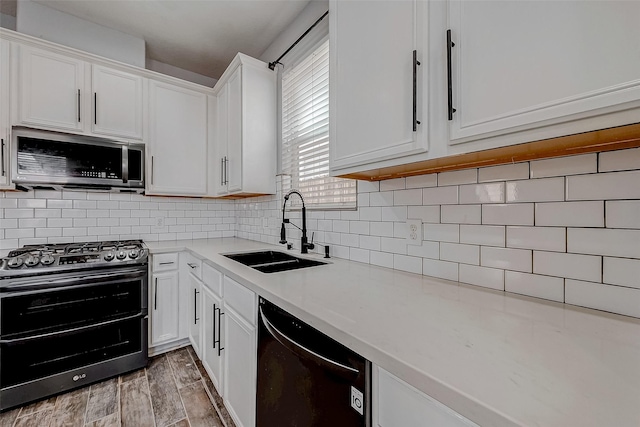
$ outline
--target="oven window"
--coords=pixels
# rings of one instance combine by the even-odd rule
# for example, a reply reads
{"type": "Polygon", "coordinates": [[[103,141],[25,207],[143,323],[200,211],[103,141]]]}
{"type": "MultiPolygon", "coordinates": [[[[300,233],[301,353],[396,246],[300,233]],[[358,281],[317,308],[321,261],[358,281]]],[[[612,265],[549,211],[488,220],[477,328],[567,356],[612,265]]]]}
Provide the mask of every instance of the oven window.
{"type": "Polygon", "coordinates": [[[118,357],[142,351],[142,345],[146,345],[142,338],[146,322],[141,316],[130,320],[119,321],[108,325],[89,327],[71,332],[63,332],[50,336],[1,344],[0,376],[2,389],[8,387],[118,357]]]}
{"type": "Polygon", "coordinates": [[[144,281],[140,279],[130,281],[113,283],[91,284],[69,288],[50,289],[46,291],[13,296],[6,296],[1,299],[1,311],[2,339],[13,339],[70,329],[120,318],[132,316],[141,312],[144,281]]]}

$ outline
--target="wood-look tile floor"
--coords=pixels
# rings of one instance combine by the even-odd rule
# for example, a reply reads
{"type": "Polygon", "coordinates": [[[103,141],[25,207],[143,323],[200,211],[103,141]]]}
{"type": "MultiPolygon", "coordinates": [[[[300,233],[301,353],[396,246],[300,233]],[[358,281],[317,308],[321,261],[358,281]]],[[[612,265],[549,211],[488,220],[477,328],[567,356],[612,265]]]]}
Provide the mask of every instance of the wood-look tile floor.
{"type": "Polygon", "coordinates": [[[147,368],[83,388],[79,389],[0,414],[0,427],[117,427],[235,427],[224,407],[201,363],[190,347],[186,347],[152,358],[147,368]]]}

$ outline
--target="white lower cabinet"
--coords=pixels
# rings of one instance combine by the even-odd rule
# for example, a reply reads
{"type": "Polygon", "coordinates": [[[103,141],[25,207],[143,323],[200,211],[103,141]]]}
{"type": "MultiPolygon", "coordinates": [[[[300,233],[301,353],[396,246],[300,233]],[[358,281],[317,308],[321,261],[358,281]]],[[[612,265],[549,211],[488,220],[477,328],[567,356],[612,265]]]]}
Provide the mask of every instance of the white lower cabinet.
{"type": "Polygon", "coordinates": [[[188,274],[189,282],[190,300],[189,321],[190,326],[189,329],[189,338],[194,349],[197,355],[202,358],[201,346],[202,326],[202,282],[191,273],[188,274]]]}
{"type": "Polygon", "coordinates": [[[152,346],[159,345],[179,339],[179,313],[177,304],[178,300],[179,289],[178,270],[174,271],[164,272],[154,274],[152,283],[151,320],[151,342],[152,346]]]}
{"type": "Polygon", "coordinates": [[[222,395],[223,373],[223,359],[222,335],[224,332],[224,316],[221,298],[217,296],[210,290],[208,286],[203,286],[203,304],[202,308],[203,320],[202,355],[202,361],[218,393],[222,395]]]}
{"type": "Polygon", "coordinates": [[[374,396],[377,396],[377,403],[374,403],[374,426],[379,427],[423,427],[427,426],[448,427],[478,427],[476,424],[439,402],[418,390],[381,368],[374,367],[374,396]]]}

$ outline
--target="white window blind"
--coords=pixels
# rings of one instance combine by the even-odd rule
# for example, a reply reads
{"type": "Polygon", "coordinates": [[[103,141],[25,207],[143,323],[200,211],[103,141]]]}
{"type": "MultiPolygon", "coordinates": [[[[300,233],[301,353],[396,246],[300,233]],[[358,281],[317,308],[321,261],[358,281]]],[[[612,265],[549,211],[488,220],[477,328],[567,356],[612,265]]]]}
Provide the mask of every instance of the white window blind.
{"type": "Polygon", "coordinates": [[[293,188],[297,189],[304,195],[306,207],[318,209],[356,208],[356,180],[329,177],[329,44],[328,39],[318,47],[308,56],[289,69],[285,69],[282,76],[282,160],[283,188],[285,192],[293,188]]]}

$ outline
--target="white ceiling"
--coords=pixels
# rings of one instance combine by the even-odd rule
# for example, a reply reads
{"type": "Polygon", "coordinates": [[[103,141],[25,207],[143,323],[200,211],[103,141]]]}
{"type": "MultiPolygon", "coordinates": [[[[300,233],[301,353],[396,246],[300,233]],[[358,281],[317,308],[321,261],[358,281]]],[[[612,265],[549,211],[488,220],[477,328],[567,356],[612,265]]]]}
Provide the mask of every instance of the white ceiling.
{"type": "Polygon", "coordinates": [[[144,39],[148,58],[218,79],[238,51],[258,58],[274,40],[312,0],[35,0],[36,2],[83,19],[144,39]]]}

